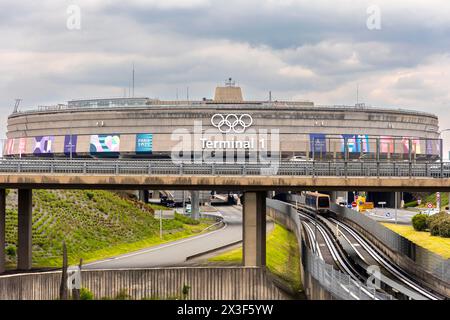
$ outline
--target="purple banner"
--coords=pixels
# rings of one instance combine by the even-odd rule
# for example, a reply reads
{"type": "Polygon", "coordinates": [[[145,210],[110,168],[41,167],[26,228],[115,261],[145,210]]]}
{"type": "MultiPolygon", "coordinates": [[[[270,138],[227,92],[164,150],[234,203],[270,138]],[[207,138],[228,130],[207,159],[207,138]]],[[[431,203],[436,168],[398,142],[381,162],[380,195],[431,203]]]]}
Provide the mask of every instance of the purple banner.
{"type": "Polygon", "coordinates": [[[64,151],[65,155],[75,154],[76,153],[77,139],[77,135],[66,135],[64,141],[64,151]]]}

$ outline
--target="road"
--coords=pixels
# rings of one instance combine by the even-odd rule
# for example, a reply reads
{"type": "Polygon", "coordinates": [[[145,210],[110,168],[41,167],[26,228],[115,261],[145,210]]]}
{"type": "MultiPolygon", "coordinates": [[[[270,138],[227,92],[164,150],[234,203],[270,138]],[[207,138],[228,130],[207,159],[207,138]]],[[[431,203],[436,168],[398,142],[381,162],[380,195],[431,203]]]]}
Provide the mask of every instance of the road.
{"type": "MultiPolygon", "coordinates": [[[[386,222],[395,223],[395,209],[391,208],[375,208],[371,210],[368,210],[365,214],[369,217],[380,222],[386,222]]],[[[418,212],[401,209],[397,209],[397,220],[399,224],[411,224],[411,220],[414,215],[418,213],[418,212]]]]}
{"type": "Polygon", "coordinates": [[[237,206],[218,206],[217,208],[222,214],[226,223],[225,227],[208,233],[152,247],[112,258],[94,262],[84,265],[84,269],[110,269],[133,268],[163,267],[181,265],[185,263],[187,257],[223,246],[237,241],[242,240],[242,216],[241,207],[237,206]]]}

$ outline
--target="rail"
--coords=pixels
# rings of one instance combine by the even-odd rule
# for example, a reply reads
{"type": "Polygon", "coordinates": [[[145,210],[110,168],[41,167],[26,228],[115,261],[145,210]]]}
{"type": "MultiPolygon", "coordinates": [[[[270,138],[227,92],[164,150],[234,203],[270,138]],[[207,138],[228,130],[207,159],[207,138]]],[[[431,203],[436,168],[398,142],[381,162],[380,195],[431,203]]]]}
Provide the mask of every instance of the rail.
{"type": "Polygon", "coordinates": [[[446,259],[416,244],[396,233],[374,220],[362,214],[350,209],[331,203],[331,210],[339,214],[339,217],[345,218],[352,221],[368,232],[385,245],[391,249],[409,258],[431,274],[445,282],[450,284],[450,259],[446,259]]]}
{"type": "Polygon", "coordinates": [[[296,235],[299,242],[304,270],[310,274],[313,278],[319,282],[322,287],[337,299],[348,300],[365,300],[369,299],[384,300],[391,300],[392,296],[377,291],[361,283],[357,283],[347,274],[335,269],[330,265],[321,260],[307,247],[302,239],[301,224],[297,210],[287,203],[272,199],[266,198],[266,207],[274,210],[275,219],[293,231],[296,235]]]}
{"type": "Polygon", "coordinates": [[[0,173],[77,174],[139,175],[208,175],[217,176],[221,175],[250,176],[310,176],[315,177],[326,176],[349,177],[405,177],[450,178],[450,162],[387,162],[353,161],[346,162],[330,161],[279,161],[275,160],[271,162],[237,162],[229,163],[194,161],[178,163],[169,159],[165,160],[130,160],[116,159],[112,160],[102,159],[23,159],[2,158],[0,162],[0,173]]]}

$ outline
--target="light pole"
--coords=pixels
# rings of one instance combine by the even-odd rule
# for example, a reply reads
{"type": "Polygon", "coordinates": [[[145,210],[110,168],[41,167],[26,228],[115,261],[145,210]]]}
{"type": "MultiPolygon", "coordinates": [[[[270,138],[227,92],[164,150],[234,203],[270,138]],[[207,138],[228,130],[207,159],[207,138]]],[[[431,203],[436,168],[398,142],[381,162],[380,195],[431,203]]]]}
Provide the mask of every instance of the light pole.
{"type": "MultiPolygon", "coordinates": [[[[443,160],[443,144],[442,133],[445,132],[450,131],[450,128],[446,128],[448,129],[444,129],[438,132],[439,134],[440,140],[441,156],[441,163],[443,160]]],[[[450,206],[450,192],[448,195],[448,202],[447,206],[450,206]]],[[[439,210],[440,212],[440,207],[439,210]]]]}

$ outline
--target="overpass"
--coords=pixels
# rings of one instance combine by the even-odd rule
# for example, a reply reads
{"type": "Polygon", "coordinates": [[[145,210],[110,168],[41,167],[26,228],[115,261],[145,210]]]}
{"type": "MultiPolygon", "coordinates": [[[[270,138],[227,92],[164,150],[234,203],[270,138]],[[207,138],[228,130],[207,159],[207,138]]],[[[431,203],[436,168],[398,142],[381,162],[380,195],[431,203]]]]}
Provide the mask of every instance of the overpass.
{"type": "MultiPolygon", "coordinates": [[[[70,160],[54,159],[0,159],[0,248],[4,248],[5,238],[5,188],[18,188],[18,269],[27,270],[31,268],[32,248],[32,188],[116,189],[157,190],[161,189],[200,190],[220,189],[229,190],[242,190],[244,194],[243,215],[243,261],[245,266],[265,266],[266,192],[273,190],[317,190],[340,191],[346,190],[387,191],[405,190],[450,191],[450,163],[444,162],[431,163],[425,162],[388,162],[354,161],[343,162],[331,161],[281,161],[275,160],[266,163],[246,162],[227,163],[195,162],[176,163],[169,160],[86,160],[74,159],[70,160]]],[[[4,271],[4,251],[0,250],[0,273],[4,271]]]]}

